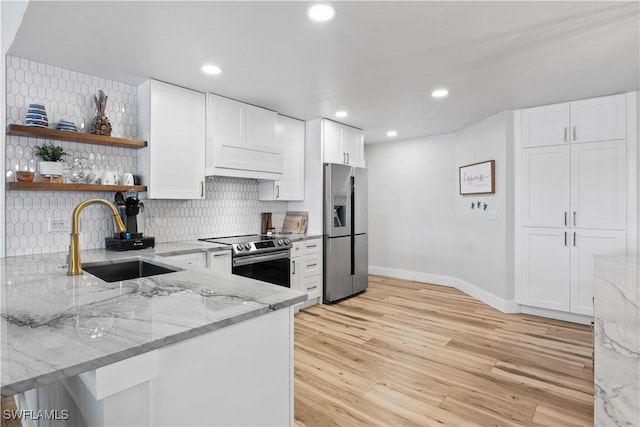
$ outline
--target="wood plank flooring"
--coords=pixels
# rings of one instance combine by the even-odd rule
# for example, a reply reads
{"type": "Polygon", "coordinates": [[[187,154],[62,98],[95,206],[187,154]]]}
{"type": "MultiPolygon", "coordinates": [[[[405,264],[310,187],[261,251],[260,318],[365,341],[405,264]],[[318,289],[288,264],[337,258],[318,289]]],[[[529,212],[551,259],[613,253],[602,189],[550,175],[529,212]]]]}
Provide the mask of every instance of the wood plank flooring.
{"type": "Polygon", "coordinates": [[[402,426],[406,425],[497,426],[546,426],[593,425],[592,333],[590,327],[521,314],[504,314],[455,289],[371,275],[366,293],[333,305],[316,305],[300,311],[295,319],[295,423],[299,427],[335,426],[402,426]]]}

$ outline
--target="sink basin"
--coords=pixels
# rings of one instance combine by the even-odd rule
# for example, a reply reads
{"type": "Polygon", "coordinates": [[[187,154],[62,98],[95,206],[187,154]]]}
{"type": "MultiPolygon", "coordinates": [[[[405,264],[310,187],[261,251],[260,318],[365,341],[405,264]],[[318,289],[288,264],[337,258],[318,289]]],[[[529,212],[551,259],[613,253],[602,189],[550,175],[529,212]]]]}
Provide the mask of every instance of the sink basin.
{"type": "Polygon", "coordinates": [[[82,269],[107,282],[114,282],[152,276],[181,271],[182,269],[155,264],[141,259],[127,259],[127,260],[105,263],[95,263],[83,264],[82,269]]]}

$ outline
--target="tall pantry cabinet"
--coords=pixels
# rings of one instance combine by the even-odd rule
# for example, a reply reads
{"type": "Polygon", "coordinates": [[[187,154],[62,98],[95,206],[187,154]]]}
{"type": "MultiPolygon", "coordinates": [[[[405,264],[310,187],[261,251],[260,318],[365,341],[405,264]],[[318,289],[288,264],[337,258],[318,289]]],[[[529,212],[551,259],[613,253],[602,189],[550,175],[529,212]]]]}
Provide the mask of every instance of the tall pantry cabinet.
{"type": "Polygon", "coordinates": [[[628,176],[627,169],[627,146],[629,138],[635,142],[635,136],[627,136],[627,95],[622,94],[522,110],[521,161],[521,227],[520,231],[521,301],[524,305],[585,315],[593,315],[593,255],[625,255],[626,248],[628,176]]]}

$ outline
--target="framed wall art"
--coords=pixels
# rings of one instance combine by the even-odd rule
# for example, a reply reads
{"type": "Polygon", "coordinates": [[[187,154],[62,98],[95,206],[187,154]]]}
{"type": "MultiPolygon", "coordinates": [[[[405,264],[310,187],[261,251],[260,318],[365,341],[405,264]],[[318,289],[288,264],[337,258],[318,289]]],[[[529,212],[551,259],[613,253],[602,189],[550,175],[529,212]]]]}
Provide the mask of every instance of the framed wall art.
{"type": "Polygon", "coordinates": [[[459,187],[460,195],[482,194],[495,193],[495,160],[490,160],[459,167],[459,187]]]}

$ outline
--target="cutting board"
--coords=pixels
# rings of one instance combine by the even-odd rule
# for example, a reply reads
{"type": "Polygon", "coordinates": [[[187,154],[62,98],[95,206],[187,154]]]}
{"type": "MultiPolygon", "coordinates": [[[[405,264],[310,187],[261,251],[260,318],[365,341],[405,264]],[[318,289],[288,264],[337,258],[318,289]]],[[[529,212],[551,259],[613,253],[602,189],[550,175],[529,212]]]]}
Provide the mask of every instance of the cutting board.
{"type": "Polygon", "coordinates": [[[304,211],[288,211],[285,217],[282,232],[285,233],[291,233],[302,234],[306,233],[308,216],[308,212],[304,211]]]}

